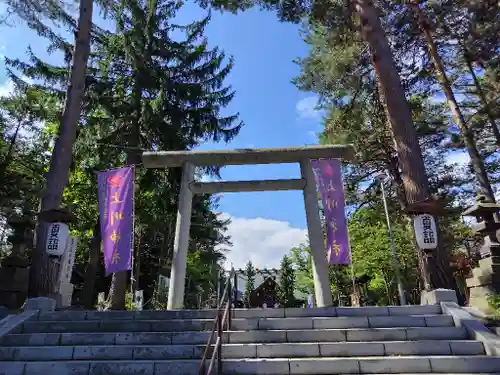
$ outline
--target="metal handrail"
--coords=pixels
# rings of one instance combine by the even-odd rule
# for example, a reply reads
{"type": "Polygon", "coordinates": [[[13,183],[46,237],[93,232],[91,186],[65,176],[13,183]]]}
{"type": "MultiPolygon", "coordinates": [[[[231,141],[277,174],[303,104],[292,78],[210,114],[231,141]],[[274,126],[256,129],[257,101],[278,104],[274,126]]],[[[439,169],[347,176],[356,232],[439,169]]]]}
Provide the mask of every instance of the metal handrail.
{"type": "Polygon", "coordinates": [[[227,322],[226,329],[230,331],[231,325],[231,310],[232,302],[231,281],[234,276],[234,268],[232,268],[225,285],[224,292],[217,306],[217,314],[213,321],[213,327],[202,357],[199,371],[199,375],[211,375],[215,364],[215,360],[217,359],[217,374],[221,375],[222,369],[222,358],[221,354],[222,348],[222,341],[225,323],[227,322]],[[208,356],[209,350],[212,346],[214,335],[217,329],[217,337],[209,364],[208,370],[205,373],[205,363],[208,356]],[[221,309],[224,304],[226,304],[223,313],[221,309]],[[227,297],[227,303],[225,301],[227,297]]]}

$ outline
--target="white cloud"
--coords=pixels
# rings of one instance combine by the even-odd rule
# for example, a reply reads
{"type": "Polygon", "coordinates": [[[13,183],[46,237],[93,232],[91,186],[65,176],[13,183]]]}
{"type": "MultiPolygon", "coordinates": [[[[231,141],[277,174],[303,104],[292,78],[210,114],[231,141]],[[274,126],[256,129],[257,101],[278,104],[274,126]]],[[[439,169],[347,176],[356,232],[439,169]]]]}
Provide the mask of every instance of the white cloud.
{"type": "Polygon", "coordinates": [[[296,111],[300,119],[317,119],[321,117],[321,112],[317,108],[318,102],[318,98],[315,96],[310,96],[302,99],[297,102],[296,107],[296,111]]]}
{"type": "Polygon", "coordinates": [[[439,92],[429,98],[429,102],[436,105],[439,104],[443,104],[446,102],[446,98],[443,93],[439,92]]]}
{"type": "Polygon", "coordinates": [[[453,151],[448,154],[447,161],[447,163],[453,164],[457,164],[461,166],[467,166],[470,161],[470,157],[468,153],[467,152],[457,151],[453,151]]]}
{"type": "MultiPolygon", "coordinates": [[[[231,237],[232,246],[226,255],[227,259],[226,268],[230,268],[231,261],[235,268],[243,268],[250,259],[254,265],[259,268],[279,268],[280,262],[283,256],[289,252],[291,248],[305,242],[307,238],[307,230],[298,228],[292,227],[289,222],[260,218],[245,218],[231,217],[231,223],[228,229],[228,233],[231,237]]],[[[228,214],[221,215],[227,218],[228,214]]]]}
{"type": "Polygon", "coordinates": [[[311,131],[313,130],[307,132],[307,133],[310,138],[313,142],[318,143],[318,136],[319,132],[317,131],[311,131]]]}
{"type": "Polygon", "coordinates": [[[0,97],[3,97],[8,96],[14,92],[14,85],[13,81],[9,79],[0,84],[0,97]]]}
{"type": "MultiPolygon", "coordinates": [[[[6,97],[14,93],[15,87],[14,83],[11,79],[7,79],[7,80],[0,84],[0,97],[6,97]]],[[[19,77],[24,81],[29,84],[33,84],[33,80],[23,75],[23,76],[19,77]]],[[[0,57],[1,55],[1,46],[0,48],[0,57]]]]}

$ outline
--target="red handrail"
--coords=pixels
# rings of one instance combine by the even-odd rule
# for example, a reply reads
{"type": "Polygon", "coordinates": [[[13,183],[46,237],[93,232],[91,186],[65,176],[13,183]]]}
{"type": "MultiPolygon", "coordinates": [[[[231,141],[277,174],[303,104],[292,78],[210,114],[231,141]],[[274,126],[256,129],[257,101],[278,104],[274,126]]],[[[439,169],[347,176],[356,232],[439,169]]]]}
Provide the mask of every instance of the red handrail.
{"type": "Polygon", "coordinates": [[[221,356],[223,338],[224,326],[227,320],[227,330],[230,330],[231,326],[231,309],[232,303],[231,282],[234,275],[234,269],[232,269],[226,282],[223,295],[217,307],[216,316],[213,321],[214,323],[201,360],[200,366],[199,375],[211,375],[214,367],[215,361],[217,358],[217,374],[221,375],[222,369],[222,354],[221,356]],[[212,346],[212,342],[217,328],[217,337],[209,364],[208,370],[205,373],[205,362],[206,362],[209,350],[212,346]],[[223,313],[222,313],[221,309],[227,297],[227,301],[223,313]]]}

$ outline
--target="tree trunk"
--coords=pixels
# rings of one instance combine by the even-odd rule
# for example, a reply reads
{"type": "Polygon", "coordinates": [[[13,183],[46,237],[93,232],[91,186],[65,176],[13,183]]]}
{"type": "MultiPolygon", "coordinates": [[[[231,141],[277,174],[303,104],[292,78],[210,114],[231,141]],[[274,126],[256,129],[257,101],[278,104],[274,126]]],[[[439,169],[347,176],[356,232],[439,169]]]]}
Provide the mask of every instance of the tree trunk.
{"type": "Polygon", "coordinates": [[[480,101],[482,108],[485,112],[488,118],[495,140],[496,145],[500,148],[500,132],[496,124],[495,116],[492,114],[491,109],[484,92],[482,89],[480,82],[475,72],[469,55],[467,49],[464,52],[464,58],[467,64],[469,70],[474,82],[480,101]]]}
{"type": "Polygon", "coordinates": [[[126,292],[128,271],[121,271],[119,272],[113,273],[110,287],[109,298],[109,305],[106,310],[125,310],[125,298],[126,292]]]}
{"type": "Polygon", "coordinates": [[[404,184],[398,167],[398,163],[397,158],[393,158],[393,157],[389,155],[390,159],[390,164],[388,164],[387,169],[389,176],[391,176],[391,184],[396,192],[396,197],[402,211],[406,210],[407,204],[406,197],[404,189],[404,184]]]}
{"type": "MultiPolygon", "coordinates": [[[[392,184],[396,191],[396,197],[399,203],[402,210],[406,210],[407,204],[406,197],[404,193],[404,188],[403,183],[400,172],[398,166],[397,160],[392,159],[390,165],[388,165],[388,171],[392,179],[392,184]]],[[[430,266],[426,260],[422,251],[418,247],[416,241],[413,241],[413,243],[417,257],[418,265],[419,269],[419,273],[424,289],[428,290],[431,289],[432,284],[431,277],[430,266]]],[[[409,232],[413,234],[413,223],[410,217],[406,217],[409,232]]]]}
{"type": "MultiPolygon", "coordinates": [[[[395,156],[390,146],[387,146],[385,151],[388,162],[386,168],[388,173],[391,178],[391,184],[394,188],[396,192],[396,197],[403,213],[408,208],[408,199],[406,195],[404,183],[399,165],[399,155],[395,156]]],[[[431,270],[432,264],[429,263],[427,258],[417,245],[415,238],[413,242],[418,262],[419,274],[423,286],[425,290],[430,290],[433,284],[431,280],[431,270]]],[[[389,113],[387,107],[386,100],[381,91],[381,83],[377,74],[376,76],[376,89],[379,101],[387,118],[387,127],[390,133],[392,126],[389,120],[389,113]]],[[[410,232],[411,234],[413,231],[413,227],[411,218],[407,216],[410,232]]],[[[397,146],[393,136],[394,148],[397,146]]],[[[434,273],[438,273],[436,269],[434,273]]]]}
{"type": "Polygon", "coordinates": [[[454,120],[460,129],[465,144],[470,157],[474,172],[479,184],[479,192],[493,202],[495,201],[494,194],[488,177],[485,168],[483,160],[477,148],[473,132],[467,125],[464,117],[459,107],[452,89],[443,64],[438,52],[437,47],[430,32],[430,28],[419,6],[419,1],[413,1],[410,5],[417,17],[419,25],[426,41],[436,73],[438,79],[444,92],[454,120]]]}
{"type": "MultiPolygon", "coordinates": [[[[433,258],[426,260],[432,263],[431,269],[437,270],[437,272],[431,274],[431,278],[433,286],[437,288],[451,289],[455,289],[455,282],[452,271],[450,265],[450,254],[446,250],[444,246],[444,238],[441,234],[441,231],[439,225],[436,225],[437,232],[438,246],[435,252],[433,258]]],[[[439,218],[435,217],[436,223],[439,218]]]]}
{"type": "MultiPolygon", "coordinates": [[[[404,91],[395,65],[386,34],[383,29],[375,7],[372,0],[353,0],[355,9],[359,16],[362,36],[369,45],[371,50],[373,67],[378,78],[379,93],[385,106],[391,131],[398,157],[398,161],[407,202],[409,204],[425,201],[431,199],[428,182],[421,150],[413,123],[410,108],[406,100],[404,91]]],[[[430,269],[426,263],[421,263],[422,271],[422,276],[439,272],[448,274],[447,270],[430,269]]],[[[444,253],[444,249],[441,250],[438,254],[444,253]]],[[[423,255],[419,253],[419,258],[423,255]]]]}
{"type": "Polygon", "coordinates": [[[94,235],[91,242],[90,255],[90,259],[85,271],[83,290],[83,302],[86,309],[94,309],[94,295],[95,285],[99,263],[101,251],[101,235],[100,220],[98,219],[94,227],[94,235]]]}
{"type": "MultiPolygon", "coordinates": [[[[435,253],[435,258],[428,258],[418,247],[416,241],[414,241],[422,284],[425,290],[429,290],[433,287],[445,288],[448,289],[453,287],[453,279],[449,265],[449,257],[444,245],[442,236],[438,236],[438,246],[435,253]]],[[[396,190],[396,197],[402,209],[406,209],[407,203],[404,194],[404,189],[400,173],[397,164],[393,163],[387,167],[392,179],[392,184],[396,190]]],[[[408,231],[413,234],[413,223],[410,217],[407,217],[408,223],[408,231]]],[[[436,222],[439,219],[435,217],[436,222]]]]}
{"type": "Polygon", "coordinates": [[[356,10],[360,18],[361,32],[371,49],[373,66],[378,78],[380,94],[383,96],[386,106],[401,170],[408,203],[423,201],[429,197],[428,183],[420,147],[413,124],[409,106],[406,99],[387,39],[376,10],[371,0],[354,0],[356,10]]]}
{"type": "MultiPolygon", "coordinates": [[[[59,208],[64,190],[68,182],[70,166],[72,161],[72,151],[77,131],[84,92],[88,57],[90,49],[90,35],[92,23],[93,0],[80,0],[80,7],[78,25],[76,36],[72,67],[66,93],[66,98],[59,131],[59,135],[55,143],[52,155],[45,188],[42,193],[41,204],[41,211],[59,208]]],[[[57,293],[56,288],[59,271],[56,261],[48,257],[45,251],[47,224],[39,221],[36,232],[36,250],[33,257],[30,279],[30,295],[53,296],[57,293]]]]}

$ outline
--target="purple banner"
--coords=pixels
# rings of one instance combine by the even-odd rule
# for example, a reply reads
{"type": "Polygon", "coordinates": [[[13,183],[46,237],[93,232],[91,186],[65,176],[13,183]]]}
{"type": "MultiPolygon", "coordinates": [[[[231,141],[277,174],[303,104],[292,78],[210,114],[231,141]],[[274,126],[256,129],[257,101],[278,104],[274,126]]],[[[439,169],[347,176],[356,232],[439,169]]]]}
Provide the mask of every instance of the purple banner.
{"type": "Polygon", "coordinates": [[[340,160],[334,159],[322,159],[311,161],[315,176],[318,189],[321,196],[325,216],[326,236],[326,246],[329,264],[341,264],[345,265],[350,264],[350,256],[348,232],[344,208],[344,194],[340,160]]]}
{"type": "Polygon", "coordinates": [[[113,273],[131,269],[133,250],[133,228],[134,202],[134,167],[126,167],[124,168],[99,172],[97,173],[98,186],[98,196],[100,220],[106,275],[113,273]]]}

